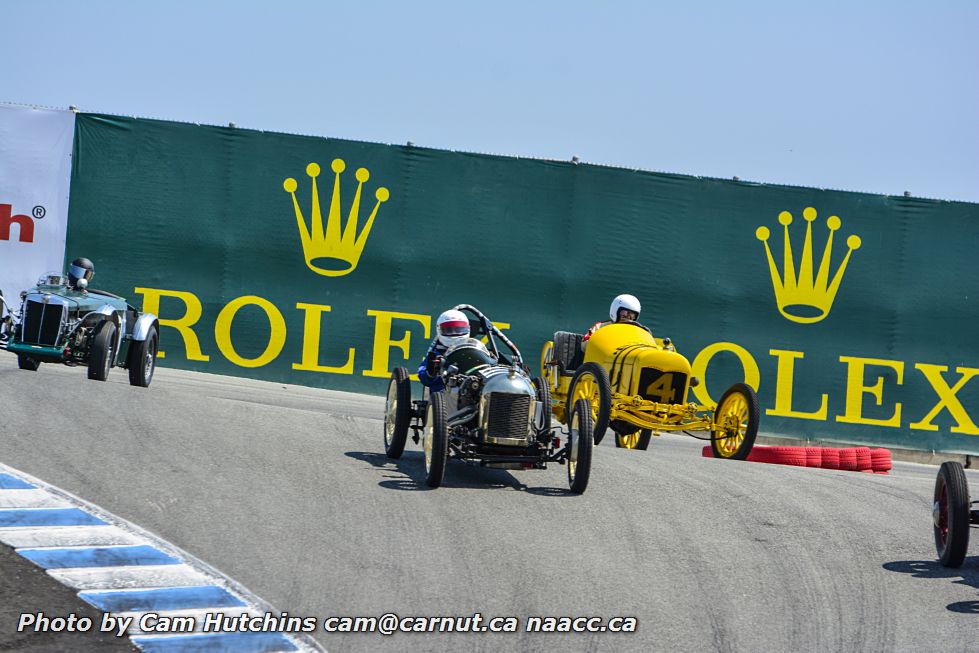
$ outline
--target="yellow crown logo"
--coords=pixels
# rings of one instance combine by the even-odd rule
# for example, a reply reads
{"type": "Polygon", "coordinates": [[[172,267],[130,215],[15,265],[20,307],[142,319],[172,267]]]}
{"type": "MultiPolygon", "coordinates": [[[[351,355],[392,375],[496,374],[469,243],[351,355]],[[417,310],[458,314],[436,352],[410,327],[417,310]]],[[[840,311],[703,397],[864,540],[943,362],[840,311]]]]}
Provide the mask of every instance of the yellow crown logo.
{"type": "Polygon", "coordinates": [[[309,163],[305,171],[312,181],[312,195],[311,224],[308,228],[295,194],[297,183],[293,178],[284,179],[283,189],[291,195],[307,266],[316,273],[327,276],[343,276],[353,271],[357,266],[381,203],[389,200],[389,191],[383,187],[378,188],[375,195],[377,201],[362,231],[357,234],[362,190],[369,177],[369,172],[364,168],[358,169],[355,174],[358,184],[348,215],[345,227],[341,233],[340,176],[346,166],[342,159],[334,159],[331,168],[335,174],[333,192],[326,226],[324,230],[316,178],[320,175],[320,166],[316,163],[309,163]]]}
{"type": "Polygon", "coordinates": [[[854,234],[847,238],[848,251],[830,282],[829,278],[834,233],[841,227],[841,219],[836,216],[829,217],[826,222],[829,232],[822,259],[814,280],[812,230],[812,224],[817,216],[816,209],[807,206],[802,213],[807,223],[801,263],[797,275],[795,268],[788,227],[793,221],[792,215],[787,211],[780,212],[778,222],[784,226],[784,257],[783,274],[781,278],[768,243],[770,230],[762,225],[756,231],[756,237],[764,243],[779,312],[789,320],[800,323],[813,323],[824,319],[830,312],[852,252],[861,247],[861,239],[854,234]]]}

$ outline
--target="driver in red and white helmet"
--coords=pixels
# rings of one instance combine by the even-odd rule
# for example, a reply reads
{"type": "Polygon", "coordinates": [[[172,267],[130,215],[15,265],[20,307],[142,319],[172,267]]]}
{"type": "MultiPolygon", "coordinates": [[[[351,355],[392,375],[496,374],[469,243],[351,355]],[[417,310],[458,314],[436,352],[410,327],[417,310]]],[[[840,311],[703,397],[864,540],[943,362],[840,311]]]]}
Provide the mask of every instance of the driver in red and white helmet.
{"type": "Polygon", "coordinates": [[[437,335],[418,370],[418,376],[421,383],[429,388],[433,392],[444,390],[444,383],[439,372],[441,359],[446,350],[452,346],[467,341],[470,335],[470,322],[464,313],[455,309],[450,309],[438,316],[436,325],[437,335]]]}
{"type": "Polygon", "coordinates": [[[597,322],[587,331],[582,340],[582,349],[590,337],[599,329],[604,326],[615,323],[628,322],[637,322],[641,309],[641,305],[638,299],[634,295],[628,294],[620,294],[614,298],[610,306],[610,320],[597,322]]]}

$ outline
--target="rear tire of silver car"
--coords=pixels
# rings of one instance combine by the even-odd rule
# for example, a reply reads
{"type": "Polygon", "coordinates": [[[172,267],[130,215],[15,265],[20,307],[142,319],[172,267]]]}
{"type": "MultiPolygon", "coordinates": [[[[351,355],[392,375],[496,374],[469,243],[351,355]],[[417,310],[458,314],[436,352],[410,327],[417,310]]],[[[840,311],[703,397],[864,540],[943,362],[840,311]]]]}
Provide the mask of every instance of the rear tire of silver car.
{"type": "Polygon", "coordinates": [[[18,354],[18,366],[20,370],[37,371],[41,362],[23,354],[18,354]]]}
{"type": "Polygon", "coordinates": [[[587,487],[590,475],[593,443],[593,422],[590,405],[584,398],[577,400],[569,422],[569,431],[567,445],[567,458],[566,462],[571,493],[582,494],[587,487]]]}
{"type": "Polygon", "coordinates": [[[426,484],[432,488],[438,488],[442,483],[447,458],[448,446],[448,435],[444,397],[443,392],[435,392],[431,394],[427,410],[428,414],[423,432],[423,444],[426,473],[426,484]]]}
{"type": "Polygon", "coordinates": [[[407,369],[399,367],[394,370],[387,389],[384,422],[384,437],[385,451],[388,458],[399,459],[405,448],[411,415],[411,399],[409,375],[407,369]]]}
{"type": "Polygon", "coordinates": [[[155,370],[156,357],[158,349],[158,335],[155,328],[151,326],[144,341],[132,341],[128,364],[130,385],[147,388],[150,384],[155,370]]]}
{"type": "Polygon", "coordinates": [[[541,411],[542,419],[534,424],[538,431],[538,440],[542,442],[549,442],[552,423],[552,408],[551,397],[548,385],[542,377],[537,377],[533,379],[536,395],[535,400],[542,405],[541,411]]]}
{"type": "Polygon", "coordinates": [[[117,329],[114,323],[108,320],[104,320],[96,327],[90,350],[88,373],[88,378],[92,380],[105,381],[112,366],[115,353],[115,345],[117,329]]]}

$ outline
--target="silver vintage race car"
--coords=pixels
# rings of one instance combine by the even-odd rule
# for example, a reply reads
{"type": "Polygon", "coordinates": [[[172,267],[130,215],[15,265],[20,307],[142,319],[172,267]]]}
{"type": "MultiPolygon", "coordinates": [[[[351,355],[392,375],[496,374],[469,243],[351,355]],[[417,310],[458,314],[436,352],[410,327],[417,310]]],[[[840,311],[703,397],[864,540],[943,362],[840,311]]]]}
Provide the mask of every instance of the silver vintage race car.
{"type": "Polygon", "coordinates": [[[579,494],[585,491],[590,475],[593,423],[590,405],[582,398],[571,413],[566,432],[551,426],[551,400],[547,385],[540,379],[531,379],[518,349],[487,317],[469,304],[454,307],[470,315],[471,334],[486,336],[486,344],[473,337],[448,349],[443,356],[440,372],[446,385],[443,391],[431,393],[425,388],[421,399],[413,400],[408,370],[402,367],[395,369],[388,386],[384,422],[384,440],[387,456],[396,460],[402,456],[410,428],[414,443],[421,443],[424,453],[427,485],[434,488],[441,485],[447,460],[451,458],[486,467],[509,469],[546,469],[549,462],[566,464],[570,490],[579,494]],[[497,345],[497,338],[510,350],[502,353],[497,345]]]}

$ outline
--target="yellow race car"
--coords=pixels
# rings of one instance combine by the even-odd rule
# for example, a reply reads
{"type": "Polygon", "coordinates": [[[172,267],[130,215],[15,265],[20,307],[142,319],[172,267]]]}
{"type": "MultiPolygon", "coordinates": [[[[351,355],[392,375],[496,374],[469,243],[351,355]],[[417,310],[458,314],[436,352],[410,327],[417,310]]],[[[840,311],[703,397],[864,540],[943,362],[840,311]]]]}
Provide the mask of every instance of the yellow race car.
{"type": "Polygon", "coordinates": [[[688,391],[700,382],[692,376],[690,362],[677,352],[669,339],[655,338],[648,328],[636,322],[610,323],[594,332],[582,348],[582,334],[559,331],[542,348],[541,372],[551,392],[553,416],[567,424],[567,408],[583,397],[591,405],[594,422],[594,443],[600,443],[609,427],[615,431],[616,447],[646,450],[652,435],[677,431],[706,431],[716,458],[746,459],[754,443],[758,429],[759,409],[756,391],[744,383],[735,383],[723,395],[717,406],[703,406],[687,401],[688,391]]]}

